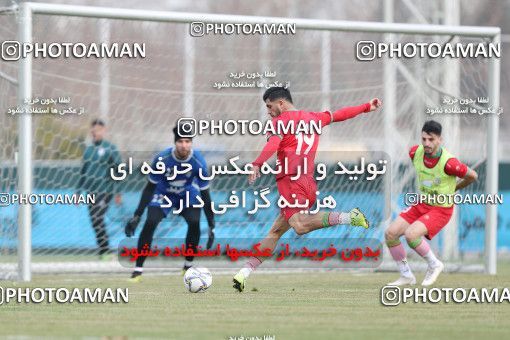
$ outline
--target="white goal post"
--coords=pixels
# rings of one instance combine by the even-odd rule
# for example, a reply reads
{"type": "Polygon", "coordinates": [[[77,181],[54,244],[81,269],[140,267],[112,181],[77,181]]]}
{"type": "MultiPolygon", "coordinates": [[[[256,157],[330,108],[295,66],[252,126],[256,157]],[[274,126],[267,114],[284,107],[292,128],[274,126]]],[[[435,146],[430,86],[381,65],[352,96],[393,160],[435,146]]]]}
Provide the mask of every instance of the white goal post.
{"type": "MultiPolygon", "coordinates": [[[[500,27],[479,27],[386,23],[299,19],[196,13],[170,12],[50,4],[25,2],[20,4],[18,10],[18,30],[20,43],[31,43],[33,34],[33,19],[35,15],[82,17],[88,18],[188,24],[192,22],[257,24],[258,23],[295,24],[297,30],[309,30],[325,32],[342,32],[414,35],[425,36],[483,38],[495,44],[500,44],[500,27]]],[[[29,115],[21,115],[18,119],[19,138],[18,175],[18,193],[29,194],[33,192],[33,117],[29,115]]],[[[28,203],[19,206],[18,223],[18,280],[31,281],[32,223],[32,207],[28,203]]],[[[485,192],[493,194],[498,193],[498,144],[499,120],[498,116],[485,117],[486,131],[486,141],[479,141],[480,144],[486,143],[486,167],[485,192]]],[[[485,272],[492,275],[496,274],[497,252],[497,205],[487,205],[485,209],[485,272]]],[[[18,63],[18,104],[26,107],[25,98],[32,98],[32,81],[33,57],[29,55],[25,58],[21,58],[18,63]]],[[[487,93],[492,106],[499,107],[500,91],[500,58],[490,58],[488,62],[487,85],[487,93]]],[[[330,58],[325,56],[321,70],[323,75],[321,89],[327,91],[331,89],[330,58]]],[[[385,111],[396,112],[397,99],[383,97],[385,111]]],[[[384,95],[396,96],[394,84],[384,81],[384,95]]],[[[331,52],[328,35],[323,35],[322,45],[325,51],[331,52]]],[[[396,199],[394,190],[390,196],[392,202],[396,199]]],[[[392,126],[393,122],[385,120],[386,127],[392,126]]],[[[396,210],[390,202],[386,202],[392,211],[396,210]]],[[[188,108],[188,114],[193,114],[193,110],[188,108]]],[[[392,173],[391,181],[398,175],[392,173]]],[[[193,100],[192,95],[187,100],[193,100]]],[[[330,104],[328,100],[322,102],[330,104]]]]}

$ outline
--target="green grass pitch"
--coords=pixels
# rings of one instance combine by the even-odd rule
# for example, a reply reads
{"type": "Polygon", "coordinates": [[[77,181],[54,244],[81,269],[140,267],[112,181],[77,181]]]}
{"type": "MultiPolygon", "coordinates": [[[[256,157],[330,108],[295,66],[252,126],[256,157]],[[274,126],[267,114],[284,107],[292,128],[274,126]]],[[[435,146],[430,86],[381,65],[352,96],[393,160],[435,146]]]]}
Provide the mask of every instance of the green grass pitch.
{"type": "MultiPolygon", "coordinates": [[[[510,338],[510,304],[481,304],[469,303],[415,304],[409,303],[395,307],[385,307],[380,302],[380,287],[396,277],[397,273],[375,273],[357,274],[337,272],[282,274],[255,273],[250,278],[246,292],[239,294],[232,289],[230,275],[213,275],[213,286],[206,293],[192,294],[185,291],[181,275],[146,275],[142,284],[127,283],[125,275],[76,276],[60,275],[38,276],[28,285],[6,281],[0,281],[2,287],[66,287],[70,288],[129,287],[129,304],[6,304],[0,305],[0,337],[22,335],[52,338],[59,337],[79,337],[128,336],[129,338],[154,337],[169,339],[227,339],[234,336],[255,337],[273,336],[277,339],[431,339],[510,338]]],[[[493,277],[480,274],[454,273],[440,276],[437,287],[488,287],[510,287],[510,261],[499,263],[499,274],[493,277]]],[[[423,279],[423,273],[417,273],[417,280],[423,279]]]]}

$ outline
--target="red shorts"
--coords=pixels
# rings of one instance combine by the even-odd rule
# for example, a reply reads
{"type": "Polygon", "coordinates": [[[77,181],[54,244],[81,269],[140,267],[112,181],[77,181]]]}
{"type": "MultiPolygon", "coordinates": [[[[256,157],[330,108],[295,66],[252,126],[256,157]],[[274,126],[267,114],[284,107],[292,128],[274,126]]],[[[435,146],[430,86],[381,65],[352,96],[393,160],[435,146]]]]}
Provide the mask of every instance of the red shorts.
{"type": "Polygon", "coordinates": [[[450,207],[442,207],[432,206],[422,203],[410,207],[405,210],[399,215],[410,224],[414,223],[416,221],[420,221],[426,226],[428,233],[425,237],[430,240],[448,223],[453,213],[454,206],[450,207]]]}
{"type": "MultiPolygon", "coordinates": [[[[303,204],[307,199],[308,201],[307,209],[313,206],[316,200],[317,184],[312,176],[301,176],[295,180],[289,179],[293,177],[288,175],[280,178],[276,181],[279,194],[285,198],[289,203],[293,203],[297,200],[298,203],[303,204]]],[[[281,212],[287,222],[293,214],[301,212],[302,208],[293,207],[281,208],[281,212]]]]}

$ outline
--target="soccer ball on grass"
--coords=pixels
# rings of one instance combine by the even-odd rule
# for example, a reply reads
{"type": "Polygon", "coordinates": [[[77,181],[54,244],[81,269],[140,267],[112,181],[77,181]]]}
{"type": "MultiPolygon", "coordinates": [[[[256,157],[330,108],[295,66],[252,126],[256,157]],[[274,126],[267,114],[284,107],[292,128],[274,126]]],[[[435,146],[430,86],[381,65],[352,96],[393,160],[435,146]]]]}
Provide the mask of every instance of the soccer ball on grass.
{"type": "Polygon", "coordinates": [[[212,276],[209,270],[205,268],[198,268],[190,267],[184,275],[184,284],[187,290],[192,293],[205,292],[212,284],[212,276]]]}

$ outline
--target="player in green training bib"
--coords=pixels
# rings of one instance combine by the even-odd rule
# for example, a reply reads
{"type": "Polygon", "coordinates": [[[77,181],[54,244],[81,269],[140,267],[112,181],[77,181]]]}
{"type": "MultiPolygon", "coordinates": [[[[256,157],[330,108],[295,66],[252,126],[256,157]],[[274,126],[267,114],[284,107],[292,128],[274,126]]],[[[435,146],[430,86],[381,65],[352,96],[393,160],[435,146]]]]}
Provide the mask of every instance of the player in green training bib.
{"type": "Polygon", "coordinates": [[[461,162],[441,146],[442,140],[441,135],[442,127],[438,122],[431,120],[425,123],[422,129],[422,144],[413,146],[409,153],[416,171],[419,197],[416,203],[405,210],[391,223],[385,234],[386,243],[393,258],[397,263],[400,273],[399,279],[387,285],[398,286],[417,283],[415,277],[411,271],[406,258],[406,252],[399,238],[405,236],[408,245],[427,261],[428,267],[422,286],[429,286],[433,284],[444,268],[444,264],[438,260],[423,237],[431,239],[448,223],[453,213],[454,206],[452,198],[455,192],[473,183],[477,178],[477,173],[461,162]],[[457,182],[457,177],[462,179],[457,182]]]}

